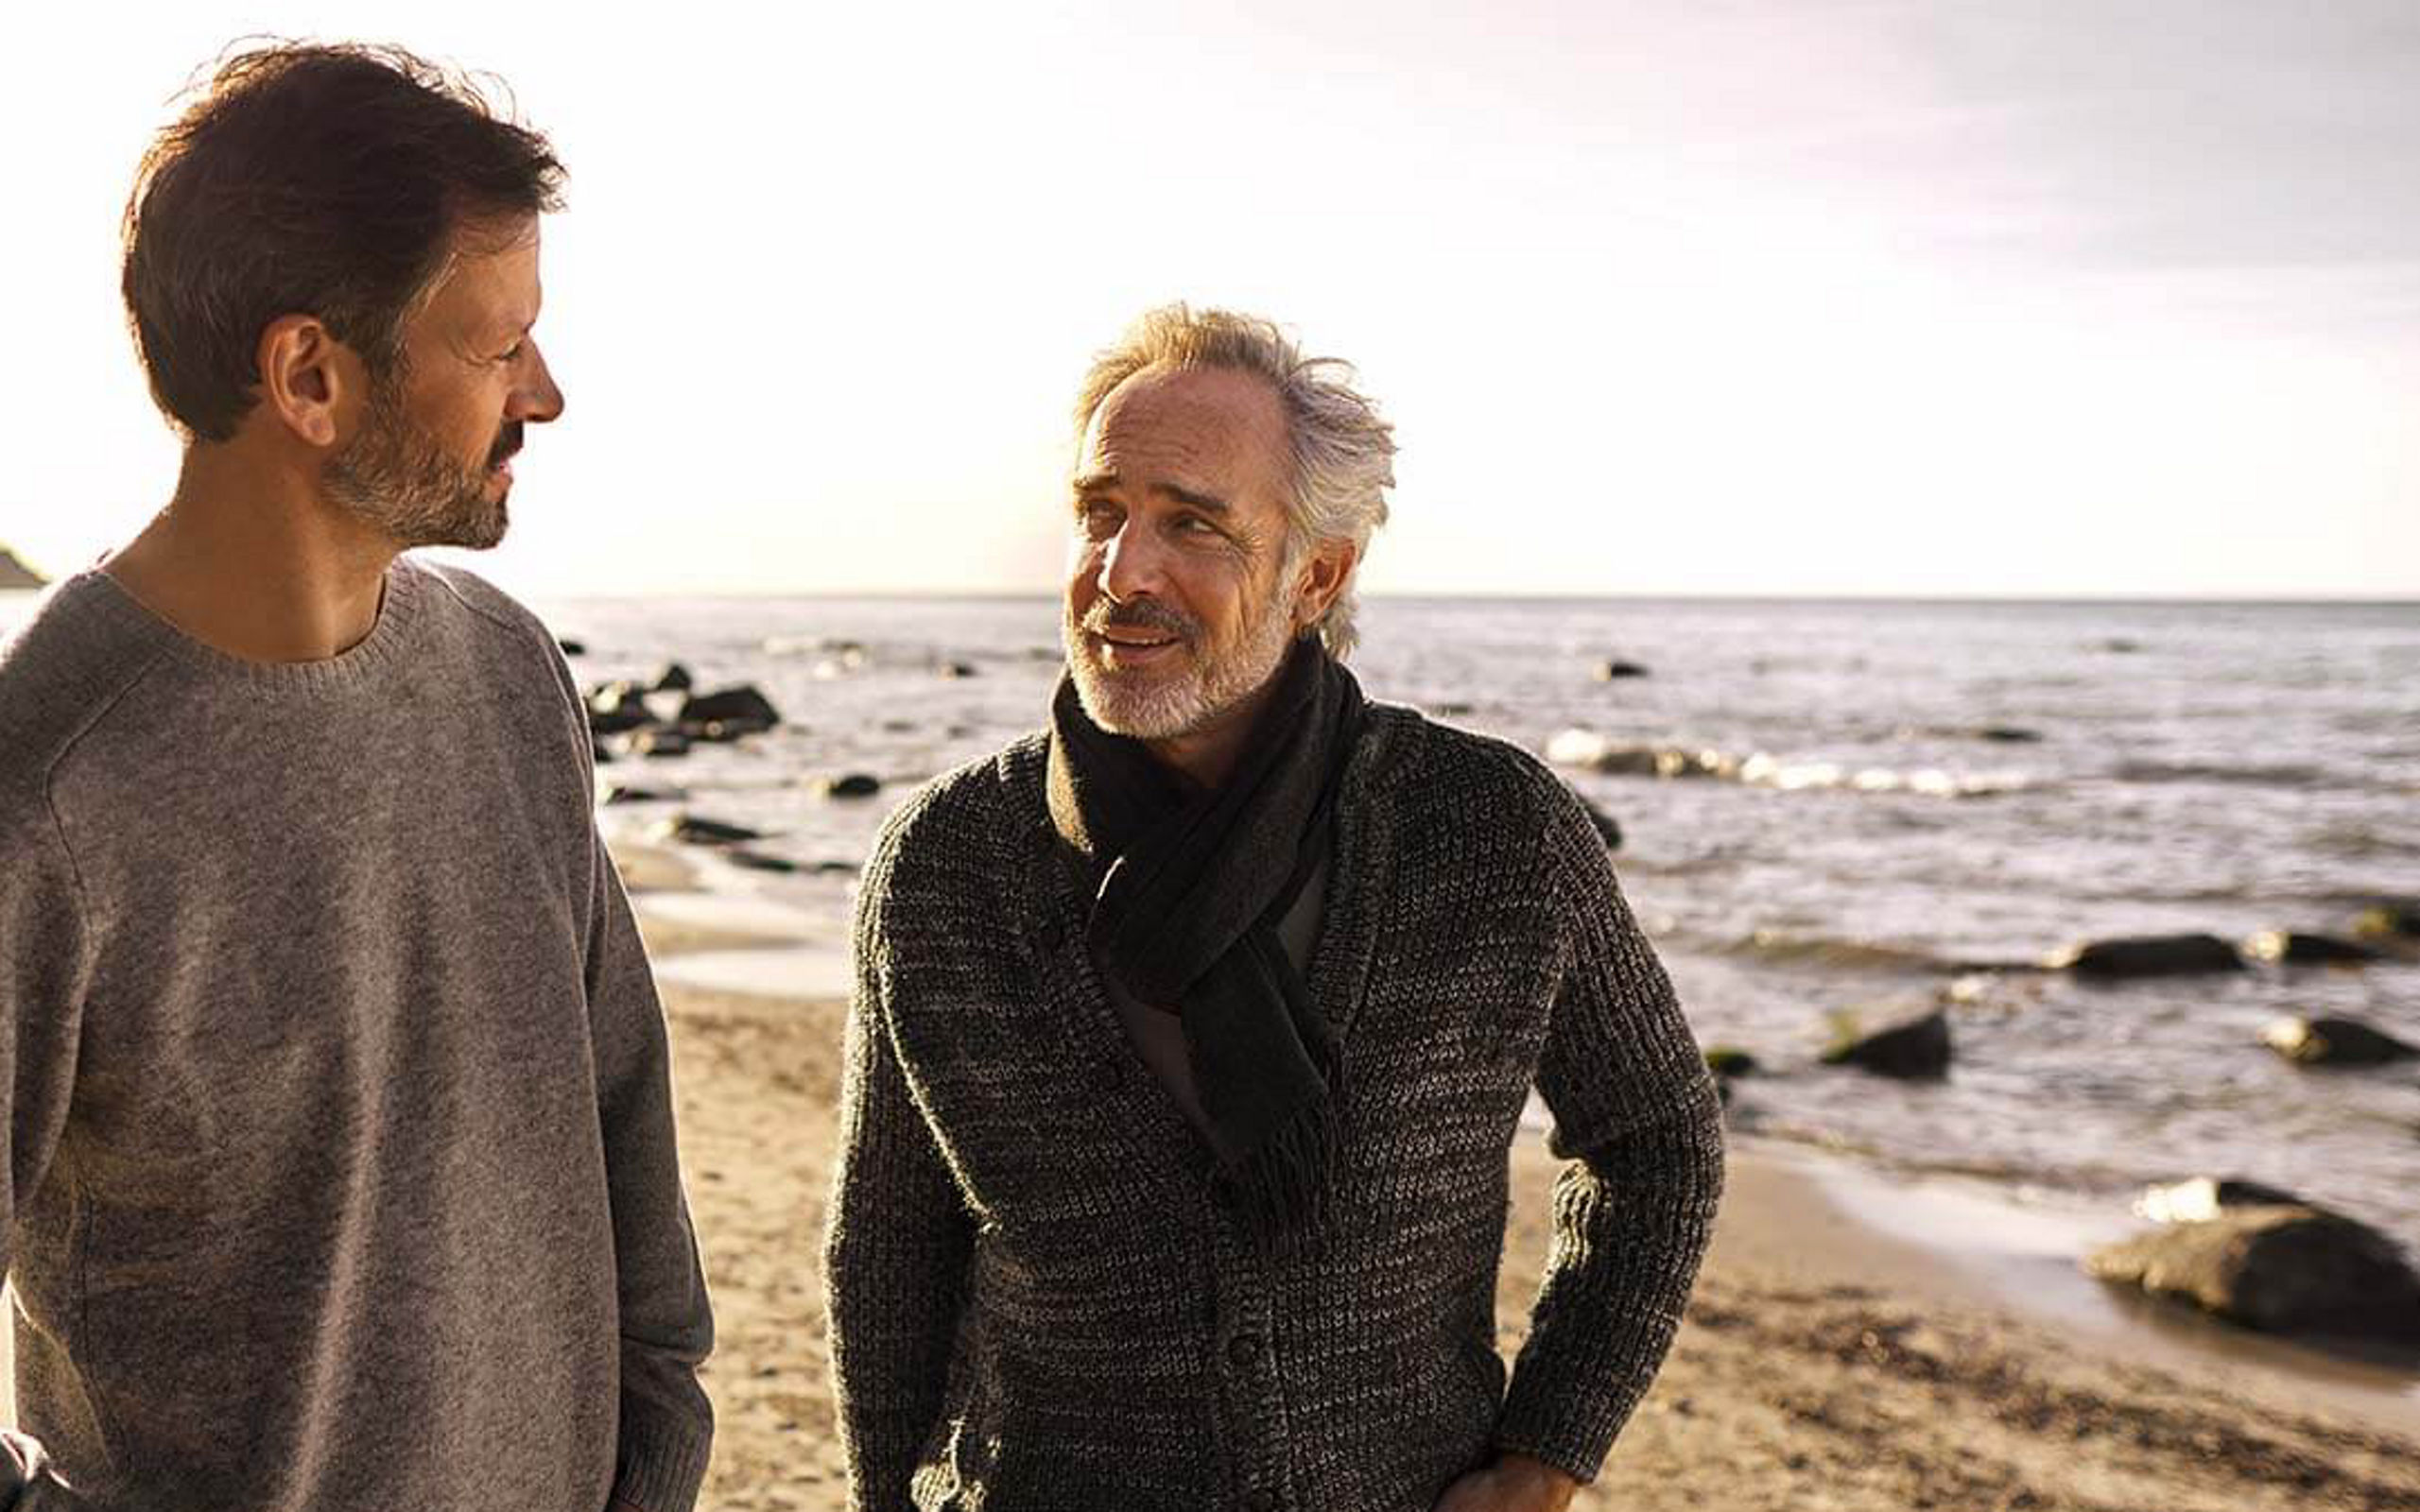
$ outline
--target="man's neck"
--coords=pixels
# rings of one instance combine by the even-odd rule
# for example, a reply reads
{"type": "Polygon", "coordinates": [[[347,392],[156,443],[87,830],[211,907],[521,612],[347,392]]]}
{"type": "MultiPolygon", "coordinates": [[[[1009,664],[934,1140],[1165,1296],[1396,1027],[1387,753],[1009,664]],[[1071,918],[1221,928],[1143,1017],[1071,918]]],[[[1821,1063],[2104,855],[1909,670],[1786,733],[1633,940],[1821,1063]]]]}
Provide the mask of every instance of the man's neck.
{"type": "Polygon", "coordinates": [[[1145,742],[1148,752],[1193,786],[1205,792],[1221,786],[1236,765],[1260,713],[1273,694],[1283,669],[1279,671],[1210,724],[1177,736],[1145,742]]]}
{"type": "Polygon", "coordinates": [[[107,560],[103,569],[138,601],[191,637],[231,656],[262,662],[307,662],[338,656],[370,635],[380,612],[386,570],[398,551],[390,538],[328,506],[304,480],[248,466],[209,447],[189,448],[174,499],[133,541],[107,560]]]}

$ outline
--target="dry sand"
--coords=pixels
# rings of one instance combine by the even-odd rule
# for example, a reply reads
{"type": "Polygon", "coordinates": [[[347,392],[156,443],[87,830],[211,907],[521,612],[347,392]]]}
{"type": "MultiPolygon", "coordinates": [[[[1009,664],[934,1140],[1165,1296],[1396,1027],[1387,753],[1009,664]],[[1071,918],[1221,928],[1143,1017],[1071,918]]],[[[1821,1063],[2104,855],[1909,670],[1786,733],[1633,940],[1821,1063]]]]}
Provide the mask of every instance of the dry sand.
{"type": "MultiPolygon", "coordinates": [[[[2255,1394],[2235,1378],[2193,1380],[2132,1364],[2081,1331],[2051,1332],[1981,1305],[1916,1249],[1856,1223],[1789,1159],[1747,1154],[1737,1160],[1718,1246],[1665,1373],[1580,1507],[1614,1509],[2069,1509],[2216,1512],[2351,1508],[2420,1512],[2420,1410],[2407,1433],[2334,1408],[2299,1410],[2291,1377],[2255,1394]]],[[[709,1379],[722,1422],[704,1506],[717,1509],[841,1507],[844,1486],[826,1382],[817,1261],[832,1147],[841,1005],[674,988],[669,990],[685,1159],[722,1333],[709,1379]]],[[[1506,1350],[1514,1349],[1543,1251],[1553,1160],[1527,1138],[1513,1153],[1515,1197],[1500,1299],[1506,1350]]]]}

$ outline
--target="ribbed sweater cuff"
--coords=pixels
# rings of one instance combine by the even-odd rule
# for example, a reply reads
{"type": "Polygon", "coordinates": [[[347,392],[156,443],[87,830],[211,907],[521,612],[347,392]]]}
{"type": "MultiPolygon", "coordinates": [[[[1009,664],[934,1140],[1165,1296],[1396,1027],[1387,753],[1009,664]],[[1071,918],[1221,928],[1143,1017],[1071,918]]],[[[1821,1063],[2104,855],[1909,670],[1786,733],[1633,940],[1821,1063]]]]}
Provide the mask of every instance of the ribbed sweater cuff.
{"type": "Polygon", "coordinates": [[[645,1512],[691,1512],[704,1479],[711,1451],[711,1439],[686,1434],[640,1431],[626,1422],[620,1439],[614,1496],[645,1512]]]}

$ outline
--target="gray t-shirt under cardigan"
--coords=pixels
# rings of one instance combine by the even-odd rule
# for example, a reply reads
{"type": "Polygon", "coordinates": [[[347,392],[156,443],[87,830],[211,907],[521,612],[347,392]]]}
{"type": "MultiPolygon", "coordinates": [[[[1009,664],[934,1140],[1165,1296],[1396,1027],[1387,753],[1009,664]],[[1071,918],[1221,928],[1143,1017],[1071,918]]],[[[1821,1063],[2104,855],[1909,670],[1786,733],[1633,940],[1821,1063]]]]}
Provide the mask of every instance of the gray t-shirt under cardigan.
{"type": "Polygon", "coordinates": [[[50,1464],[12,1498],[5,1467],[42,1459],[22,1438],[0,1459],[0,1505],[266,1512],[597,1512],[616,1494],[651,1512],[686,1512],[704,1471],[712,1415],[695,1376],[713,1332],[676,1161],[665,1022],[625,896],[594,828],[587,727],[560,653],[536,618],[473,576],[397,561],[373,632],[337,659],[275,666],[231,659],[180,634],[97,571],[60,583],[0,655],[0,1253],[16,1286],[19,1421],[50,1464]]]}
{"type": "Polygon", "coordinates": [[[942,778],[901,809],[879,840],[862,883],[841,1134],[825,1260],[839,1418],[858,1512],[956,1508],[977,1512],[1427,1512],[1442,1487],[1498,1447],[1524,1450],[1583,1479],[1592,1477],[1668,1348],[1708,1235],[1721,1177],[1719,1104],[1667,979],[1618,892],[1602,842],[1573,793],[1523,751],[1376,704],[1346,772],[1308,988],[1343,1040],[1343,1153],[1328,1185],[1325,1220],[1290,1247],[1264,1251],[1220,1197],[1211,1153],[1106,993],[1085,941],[1085,902],[1054,850],[1039,737],[942,778]],[[1507,1208],[1508,1151],[1533,1083],[1553,1115],[1555,1149],[1571,1160],[1554,1192],[1554,1241],[1525,1343],[1508,1380],[1495,1348],[1495,1298],[1507,1208]]]}

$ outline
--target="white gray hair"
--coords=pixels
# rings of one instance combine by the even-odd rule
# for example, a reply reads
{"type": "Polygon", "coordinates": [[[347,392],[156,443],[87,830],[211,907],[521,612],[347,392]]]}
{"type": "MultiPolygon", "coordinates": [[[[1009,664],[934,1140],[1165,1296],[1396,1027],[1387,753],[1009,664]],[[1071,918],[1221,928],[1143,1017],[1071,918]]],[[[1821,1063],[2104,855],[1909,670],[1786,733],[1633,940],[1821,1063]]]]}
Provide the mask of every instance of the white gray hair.
{"type": "MultiPolygon", "coordinates": [[[[1289,532],[1285,560],[1288,571],[1320,540],[1349,540],[1360,557],[1389,512],[1385,490],[1394,486],[1392,425],[1380,417],[1374,403],[1352,387],[1355,369],[1340,359],[1303,356],[1297,344],[1270,320],[1221,309],[1193,310],[1180,301],[1148,311],[1092,362],[1074,410],[1079,447],[1100,405],[1121,382],[1151,369],[1220,369],[1253,373],[1270,383],[1287,421],[1290,452],[1289,532]]],[[[1332,655],[1342,661],[1356,645],[1354,584],[1349,577],[1316,627],[1332,655]]]]}

